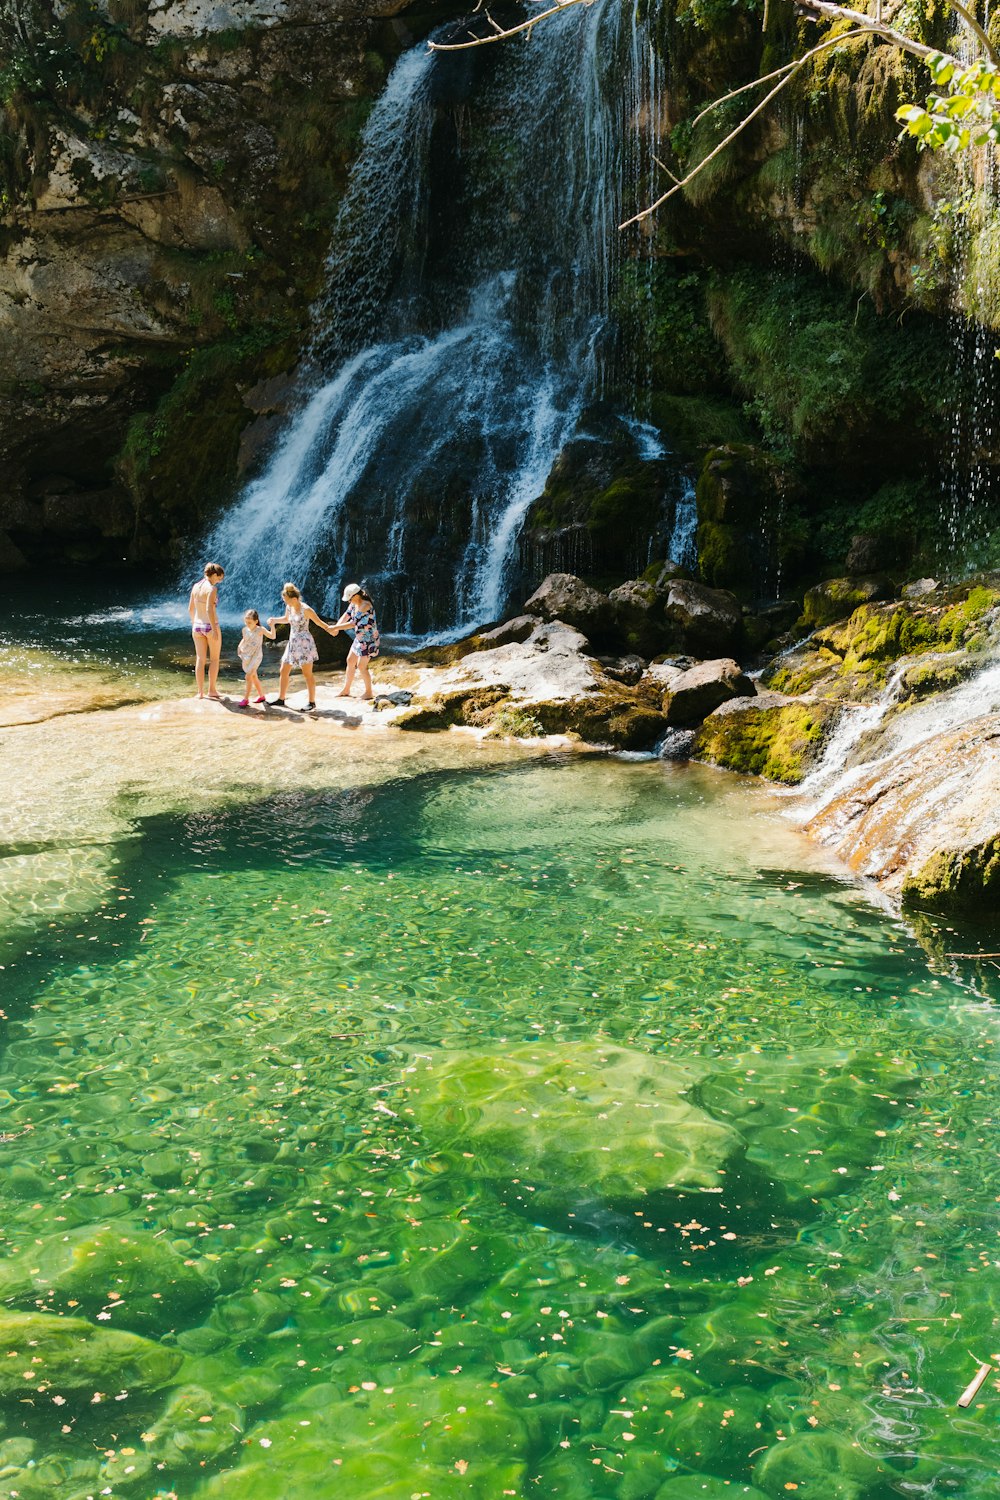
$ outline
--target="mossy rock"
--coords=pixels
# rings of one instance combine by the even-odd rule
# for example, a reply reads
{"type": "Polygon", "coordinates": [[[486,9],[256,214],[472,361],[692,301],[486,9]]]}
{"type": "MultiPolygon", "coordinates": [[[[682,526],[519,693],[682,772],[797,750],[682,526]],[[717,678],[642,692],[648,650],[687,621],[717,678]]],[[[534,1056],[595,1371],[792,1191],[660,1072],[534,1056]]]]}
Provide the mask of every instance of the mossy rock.
{"type": "Polygon", "coordinates": [[[762,1491],[751,1485],[722,1480],[712,1475],[701,1473],[693,1473],[669,1479],[656,1493],[655,1500],[767,1500],[762,1491]]]}
{"type": "Polygon", "coordinates": [[[984,585],[974,585],[949,602],[920,604],[917,600],[865,604],[856,609],[844,623],[817,630],[813,638],[816,645],[830,651],[840,658],[845,671],[880,668],[903,657],[933,651],[982,650],[989,640],[991,624],[1000,608],[1000,592],[984,585]]]}
{"type": "Polygon", "coordinates": [[[946,849],[935,852],[917,872],[907,875],[902,890],[903,903],[928,908],[946,915],[995,918],[1000,905],[1000,834],[979,844],[962,849],[946,849]]]}
{"type": "Polygon", "coordinates": [[[164,1409],[144,1436],[147,1452],[158,1461],[175,1466],[204,1462],[218,1458],[241,1442],[243,1434],[243,1412],[235,1404],[197,1385],[184,1385],[171,1393],[164,1409]]]}
{"type": "Polygon", "coordinates": [[[900,685],[900,700],[925,698],[937,693],[947,691],[965,682],[981,668],[981,660],[964,653],[956,653],[919,662],[904,673],[900,685]]]}
{"type": "Polygon", "coordinates": [[[652,1199],[673,1203],[678,1192],[699,1193],[720,1188],[720,1173],[742,1149],[739,1136],[692,1104],[685,1095],[697,1075],[690,1068],[626,1048],[576,1043],[554,1047],[524,1044],[499,1051],[441,1054],[408,1074],[408,1102],[426,1136],[440,1148],[471,1152],[481,1174],[507,1184],[512,1207],[562,1220],[588,1202],[652,1214],[652,1199]],[[533,1185],[536,1191],[520,1195],[509,1186],[513,1177],[533,1185]]]}
{"type": "Polygon", "coordinates": [[[0,1300],[8,1304],[43,1302],[47,1311],[62,1312],[70,1307],[79,1308],[79,1316],[92,1317],[103,1311],[109,1313],[115,1326],[157,1332],[171,1328],[211,1298],[214,1290],[197,1268],[189,1265],[168,1244],[149,1233],[111,1225],[94,1228],[89,1227],[48,1238],[40,1245],[24,1249],[0,1265],[0,1300]]]}
{"type": "Polygon", "coordinates": [[[835,578],[816,585],[805,593],[798,629],[809,630],[849,617],[862,605],[891,598],[893,591],[890,581],[885,577],[876,575],[868,578],[835,578]]]}
{"type": "Polygon", "coordinates": [[[96,1326],[78,1317],[59,1317],[46,1313],[16,1312],[0,1309],[0,1346],[5,1357],[0,1362],[0,1400],[22,1402],[27,1391],[43,1391],[48,1399],[60,1394],[64,1399],[90,1403],[95,1392],[109,1393],[147,1391],[164,1386],[181,1366],[183,1355],[134,1334],[96,1326]]]}
{"type": "Polygon", "coordinates": [[[734,699],[714,711],[699,728],[692,749],[692,758],[745,774],[751,774],[788,785],[797,785],[819,759],[837,716],[837,708],[825,702],[781,698],[779,694],[765,693],[756,698],[734,699]]]}

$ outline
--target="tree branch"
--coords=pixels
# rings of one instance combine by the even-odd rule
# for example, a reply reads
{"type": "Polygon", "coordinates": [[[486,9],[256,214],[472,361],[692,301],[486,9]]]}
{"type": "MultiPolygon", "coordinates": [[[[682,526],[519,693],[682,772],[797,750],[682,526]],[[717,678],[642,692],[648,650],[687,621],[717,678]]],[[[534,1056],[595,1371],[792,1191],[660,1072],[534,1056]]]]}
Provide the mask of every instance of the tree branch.
{"type": "Polygon", "coordinates": [[[505,29],[501,27],[489,17],[490,23],[496,28],[493,34],[463,42],[441,43],[432,41],[428,42],[428,49],[438,51],[464,50],[474,47],[492,44],[522,34],[531,32],[536,25],[555,14],[560,13],[579,4],[591,4],[594,0],[556,0],[555,4],[531,17],[526,21],[505,29]]]}
{"type": "MultiPolygon", "coordinates": [[[[841,34],[834,38],[827,38],[787,68],[780,80],[735,128],[730,132],[682,179],[677,182],[653,203],[619,225],[621,230],[650,216],[671,197],[694,180],[704,168],[730,144],[792,79],[798,70],[819,53],[843,42],[866,34],[867,28],[841,34]]],[[[725,102],[720,99],[716,103],[725,102]]]]}

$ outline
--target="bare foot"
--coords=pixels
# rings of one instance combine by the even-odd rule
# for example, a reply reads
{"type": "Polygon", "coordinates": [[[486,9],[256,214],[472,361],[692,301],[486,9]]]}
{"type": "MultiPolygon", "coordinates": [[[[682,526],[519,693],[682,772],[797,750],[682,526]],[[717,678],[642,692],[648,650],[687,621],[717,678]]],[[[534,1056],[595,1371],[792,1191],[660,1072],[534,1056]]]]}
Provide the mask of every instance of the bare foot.
{"type": "Polygon", "coordinates": [[[343,690],[335,696],[342,697],[351,697],[351,692],[344,690],[343,690]]]}
{"type": "Polygon", "coordinates": [[[374,701],[374,694],[362,694],[362,701],[374,701]]]}
{"type": "Polygon", "coordinates": [[[223,701],[221,696],[217,693],[210,693],[206,696],[212,701],[217,701],[219,702],[223,701]]]}

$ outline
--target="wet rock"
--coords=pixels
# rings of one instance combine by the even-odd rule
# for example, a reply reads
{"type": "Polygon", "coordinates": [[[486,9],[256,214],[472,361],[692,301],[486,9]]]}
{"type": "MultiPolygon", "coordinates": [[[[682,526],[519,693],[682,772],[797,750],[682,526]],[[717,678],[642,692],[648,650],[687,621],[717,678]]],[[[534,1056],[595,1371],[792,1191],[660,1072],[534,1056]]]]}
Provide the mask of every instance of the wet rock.
{"type": "Polygon", "coordinates": [[[548,622],[560,621],[583,633],[591,643],[607,639],[613,627],[613,609],[608,596],[594,589],[573,574],[555,573],[547,576],[535,592],[525,603],[525,612],[548,622]]]}
{"type": "Polygon", "coordinates": [[[664,703],[668,724],[672,727],[687,727],[697,724],[723,703],[735,697],[754,698],[756,691],[753,682],[745,675],[737,662],[729,657],[703,662],[676,677],[669,688],[664,703]]]}
{"type": "MultiPolygon", "coordinates": [[[[49,1398],[57,1395],[89,1403],[94,1392],[150,1391],[166,1384],[182,1363],[182,1354],[137,1335],[92,1324],[78,1317],[57,1317],[47,1313],[30,1313],[0,1309],[0,1343],[6,1352],[15,1351],[31,1359],[33,1389],[43,1388],[49,1398]]],[[[0,1400],[21,1400],[25,1392],[24,1359],[4,1359],[0,1365],[0,1400]]]]}
{"type": "Polygon", "coordinates": [[[719,655],[731,651],[740,643],[742,636],[742,611],[736,596],[724,590],[709,588],[702,584],[674,578],[668,586],[664,615],[678,628],[682,648],[699,656],[719,655]]]}
{"type": "Polygon", "coordinates": [[[745,608],[743,616],[744,632],[748,646],[753,650],[773,651],[776,647],[776,643],[784,639],[792,629],[800,613],[798,602],[792,600],[783,600],[753,611],[745,608]]]}
{"type": "Polygon", "coordinates": [[[894,592],[893,585],[885,575],[878,574],[867,577],[850,577],[831,579],[816,585],[805,593],[799,625],[801,629],[810,630],[848,617],[861,605],[892,599],[894,592]]]}
{"type": "Polygon", "coordinates": [[[781,534],[780,518],[798,485],[788,471],[781,468],[773,456],[746,444],[728,444],[711,449],[705,457],[696,489],[698,520],[697,544],[700,574],[709,584],[750,593],[757,590],[777,546],[786,558],[793,538],[781,534]]]}
{"type": "Polygon", "coordinates": [[[691,758],[696,740],[697,730],[668,728],[659,744],[658,751],[660,758],[666,761],[674,761],[681,762],[691,758]]]}
{"type": "Polygon", "coordinates": [[[8,1303],[43,1300],[49,1311],[64,1311],[71,1303],[83,1317],[96,1317],[99,1312],[109,1313],[114,1326],[158,1332],[172,1327],[213,1296],[213,1288],[196,1268],[188,1265],[164,1240],[146,1233],[111,1225],[72,1231],[21,1251],[0,1265],[0,1299],[8,1303]]]}
{"type": "Polygon", "coordinates": [[[695,1078],[690,1068],[624,1048],[578,1043],[551,1049],[525,1045],[506,1050],[444,1055],[408,1071],[408,1104],[431,1139],[457,1150],[473,1152],[480,1171],[504,1184],[509,1206],[534,1215],[544,1214],[571,1223],[567,1216],[594,1202],[633,1212],[641,1205],[648,1214],[656,1197],[669,1203],[677,1192],[702,1192],[719,1187],[719,1172],[741,1148],[738,1136],[691,1103],[686,1096],[695,1078]],[[537,1189],[533,1193],[511,1181],[513,1177],[537,1189]]]}
{"type": "Polygon", "coordinates": [[[928,660],[919,661],[905,671],[900,681],[899,700],[924,698],[935,693],[947,691],[972,677],[982,666],[981,660],[967,653],[955,652],[940,656],[936,654],[928,660]]]}
{"type": "Polygon", "coordinates": [[[692,748],[692,757],[738,772],[763,776],[770,780],[792,785],[798,784],[820,758],[840,712],[832,703],[785,697],[776,692],[764,692],[753,698],[735,698],[722,704],[707,717],[698,730],[692,748]]]}

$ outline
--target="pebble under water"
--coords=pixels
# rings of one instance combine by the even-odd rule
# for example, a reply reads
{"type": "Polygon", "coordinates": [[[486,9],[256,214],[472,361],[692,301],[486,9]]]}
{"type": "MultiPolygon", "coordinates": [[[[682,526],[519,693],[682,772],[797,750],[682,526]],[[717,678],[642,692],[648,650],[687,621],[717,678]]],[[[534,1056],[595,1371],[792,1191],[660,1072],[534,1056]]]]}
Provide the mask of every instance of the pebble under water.
{"type": "Polygon", "coordinates": [[[981,1360],[1000,1349],[996,1023],[994,1011],[929,965],[912,937],[718,776],[695,769],[569,757],[406,775],[366,790],[289,790],[244,806],[147,819],[127,844],[99,908],[63,917],[0,975],[7,1034],[0,1067],[0,1496],[288,1500],[559,1496],[566,1500],[883,1499],[894,1496],[998,1497],[993,1378],[966,1412],[954,1404],[981,1360]]]}

